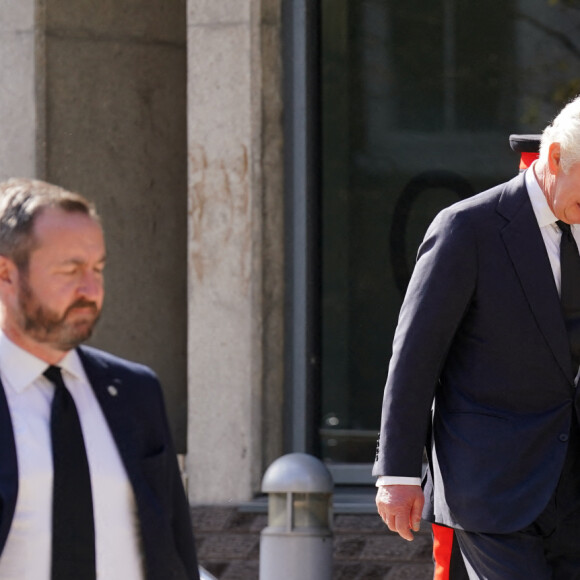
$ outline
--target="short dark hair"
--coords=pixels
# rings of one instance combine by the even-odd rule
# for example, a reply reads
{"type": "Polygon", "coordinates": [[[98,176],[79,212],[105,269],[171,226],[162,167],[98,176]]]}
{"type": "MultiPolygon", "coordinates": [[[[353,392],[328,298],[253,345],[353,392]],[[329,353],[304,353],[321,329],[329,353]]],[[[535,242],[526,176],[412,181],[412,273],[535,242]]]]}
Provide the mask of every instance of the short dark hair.
{"type": "Polygon", "coordinates": [[[0,254],[9,258],[16,264],[19,269],[25,269],[28,264],[30,253],[35,247],[33,228],[36,218],[47,208],[56,208],[68,213],[80,213],[86,215],[100,223],[100,220],[93,203],[89,201],[79,194],[68,191],[60,187],[39,180],[20,178],[12,178],[0,184],[0,254]]]}

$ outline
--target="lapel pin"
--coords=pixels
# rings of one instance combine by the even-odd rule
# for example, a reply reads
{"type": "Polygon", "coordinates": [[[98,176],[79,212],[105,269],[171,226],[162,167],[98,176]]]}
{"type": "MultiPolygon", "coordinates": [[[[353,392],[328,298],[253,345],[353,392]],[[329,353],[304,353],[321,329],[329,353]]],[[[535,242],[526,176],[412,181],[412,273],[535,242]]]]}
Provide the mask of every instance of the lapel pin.
{"type": "Polygon", "coordinates": [[[118,391],[116,387],[112,385],[111,385],[106,388],[111,396],[114,397],[118,395],[118,391]]]}

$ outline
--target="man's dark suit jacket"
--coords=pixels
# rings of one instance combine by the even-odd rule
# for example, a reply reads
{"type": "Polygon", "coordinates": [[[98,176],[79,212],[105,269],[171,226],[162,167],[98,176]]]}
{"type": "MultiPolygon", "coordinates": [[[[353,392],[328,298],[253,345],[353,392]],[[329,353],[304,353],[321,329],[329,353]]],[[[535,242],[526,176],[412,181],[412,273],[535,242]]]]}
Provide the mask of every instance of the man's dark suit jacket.
{"type": "MultiPolygon", "coordinates": [[[[120,359],[106,353],[87,347],[80,347],[78,351],[87,375],[103,411],[116,443],[134,491],[138,512],[147,580],[190,580],[199,578],[188,505],[183,488],[168,424],[160,385],[154,373],[146,367],[120,359]],[[114,397],[109,391],[108,386],[115,387],[117,393],[114,397]]],[[[17,460],[13,431],[4,391],[0,387],[0,555],[4,547],[13,518],[18,490],[17,460]]]]}
{"type": "Polygon", "coordinates": [[[426,234],[399,318],[384,397],[382,423],[373,475],[420,477],[422,464],[422,454],[432,418],[432,434],[428,446],[432,452],[432,465],[426,476],[425,519],[474,532],[506,533],[518,530],[533,522],[547,504],[554,491],[563,466],[574,408],[578,408],[569,345],[557,291],[544,243],[525,186],[522,173],[513,180],[454,205],[439,214],[426,234]]]}

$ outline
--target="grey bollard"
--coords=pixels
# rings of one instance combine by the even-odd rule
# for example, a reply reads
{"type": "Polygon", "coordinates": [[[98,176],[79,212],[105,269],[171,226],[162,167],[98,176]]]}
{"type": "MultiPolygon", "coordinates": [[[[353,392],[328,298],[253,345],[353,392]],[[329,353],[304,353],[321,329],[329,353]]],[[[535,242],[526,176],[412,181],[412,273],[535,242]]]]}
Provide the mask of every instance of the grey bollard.
{"type": "Polygon", "coordinates": [[[329,471],[319,459],[303,453],[293,453],[281,457],[274,461],[267,470],[262,481],[262,491],[269,494],[268,503],[268,526],[262,531],[260,546],[260,580],[332,580],[332,556],[333,546],[331,526],[333,481],[329,471]]]}

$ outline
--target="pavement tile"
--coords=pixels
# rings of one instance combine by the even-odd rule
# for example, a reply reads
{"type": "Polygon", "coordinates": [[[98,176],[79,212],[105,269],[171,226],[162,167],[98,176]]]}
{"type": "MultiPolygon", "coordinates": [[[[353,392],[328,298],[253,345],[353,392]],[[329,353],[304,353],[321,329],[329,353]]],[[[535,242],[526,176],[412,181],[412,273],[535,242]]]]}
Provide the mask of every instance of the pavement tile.
{"type": "Polygon", "coordinates": [[[363,551],[361,555],[362,559],[375,560],[392,560],[396,562],[411,560],[416,557],[417,553],[423,551],[426,538],[417,538],[412,542],[408,542],[397,536],[392,536],[386,537],[380,536],[378,537],[368,537],[363,551]]]}
{"type": "Polygon", "coordinates": [[[195,533],[209,531],[221,531],[227,527],[232,516],[237,513],[237,509],[217,506],[196,506],[191,509],[192,522],[195,533]]]}
{"type": "Polygon", "coordinates": [[[340,558],[349,559],[360,558],[362,552],[365,546],[365,538],[360,536],[346,536],[348,537],[335,536],[334,541],[333,552],[334,558],[340,558]]]}
{"type": "Polygon", "coordinates": [[[267,514],[255,514],[255,517],[250,527],[250,532],[261,532],[268,524],[268,518],[267,514]]]}
{"type": "Polygon", "coordinates": [[[343,529],[352,532],[357,531],[361,533],[390,533],[388,529],[379,516],[374,514],[366,514],[362,515],[358,514],[337,514],[334,519],[333,526],[334,533],[340,533],[343,529]]]}
{"type": "Polygon", "coordinates": [[[419,564],[415,565],[395,566],[385,578],[385,580],[432,580],[434,571],[433,570],[433,565],[425,564],[419,564]]]}
{"type": "Polygon", "coordinates": [[[245,531],[260,531],[255,529],[255,522],[258,517],[258,514],[245,512],[234,512],[228,522],[228,528],[234,531],[238,532],[245,531]]]}
{"type": "Polygon", "coordinates": [[[251,554],[255,554],[255,550],[259,543],[259,538],[253,535],[247,534],[229,534],[211,535],[205,536],[200,544],[198,551],[198,557],[200,561],[208,560],[211,561],[224,561],[249,558],[251,554]]]}
{"type": "Polygon", "coordinates": [[[367,563],[341,563],[339,562],[334,564],[332,580],[385,580],[391,568],[387,566],[367,563]]]}
{"type": "Polygon", "coordinates": [[[257,541],[256,541],[254,546],[250,552],[247,557],[250,560],[255,560],[259,561],[260,553],[260,538],[257,538],[257,541]]]}
{"type": "MultiPolygon", "coordinates": [[[[373,514],[337,514],[334,520],[333,580],[432,580],[433,570],[431,559],[432,543],[429,526],[423,524],[423,529],[410,544],[387,529],[378,517],[373,514]]],[[[192,509],[200,563],[219,580],[259,580],[259,558],[260,532],[267,524],[267,514],[243,513],[234,508],[219,506],[197,506],[192,509]]]]}
{"type": "Polygon", "coordinates": [[[247,562],[232,562],[227,569],[219,578],[219,580],[258,580],[259,572],[259,562],[245,561],[247,562]]]}
{"type": "Polygon", "coordinates": [[[417,536],[412,544],[415,544],[415,558],[420,559],[424,559],[427,561],[431,561],[433,552],[433,544],[431,536],[417,536]]]}

